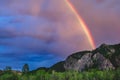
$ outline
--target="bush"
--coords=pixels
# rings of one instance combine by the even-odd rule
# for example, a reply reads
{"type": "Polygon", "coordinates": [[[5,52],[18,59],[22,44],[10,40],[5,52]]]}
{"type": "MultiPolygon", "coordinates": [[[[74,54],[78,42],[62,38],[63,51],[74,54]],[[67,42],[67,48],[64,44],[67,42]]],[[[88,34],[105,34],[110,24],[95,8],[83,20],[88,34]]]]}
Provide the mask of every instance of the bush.
{"type": "Polygon", "coordinates": [[[12,74],[14,73],[10,74],[6,73],[8,74],[4,74],[0,76],[0,80],[19,80],[18,75],[12,74]]]}
{"type": "Polygon", "coordinates": [[[58,72],[52,71],[52,73],[47,72],[43,70],[40,70],[36,71],[34,74],[30,73],[32,74],[28,73],[23,75],[16,74],[12,72],[5,72],[1,75],[0,76],[0,80],[119,80],[120,78],[120,69],[117,70],[105,71],[94,70],[82,72],[70,71],[62,72],[58,72]]]}

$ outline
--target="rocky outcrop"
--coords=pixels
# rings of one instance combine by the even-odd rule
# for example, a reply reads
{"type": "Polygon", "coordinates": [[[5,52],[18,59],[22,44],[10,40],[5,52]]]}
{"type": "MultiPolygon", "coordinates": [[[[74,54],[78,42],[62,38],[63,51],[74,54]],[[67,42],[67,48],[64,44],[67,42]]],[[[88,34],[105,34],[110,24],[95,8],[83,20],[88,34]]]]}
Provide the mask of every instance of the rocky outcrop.
{"type": "Polygon", "coordinates": [[[120,44],[112,45],[110,45],[102,44],[100,47],[95,50],[94,51],[94,52],[98,52],[104,56],[106,58],[110,60],[110,61],[114,66],[116,68],[120,67],[120,44]]]}
{"type": "Polygon", "coordinates": [[[100,70],[104,70],[115,69],[115,68],[112,63],[111,63],[109,59],[105,58],[104,56],[99,53],[97,53],[93,56],[92,60],[93,62],[93,66],[91,67],[96,68],[100,70]]]}
{"type": "Polygon", "coordinates": [[[104,70],[115,69],[120,67],[120,44],[114,45],[110,45],[102,44],[100,47],[92,51],[88,51],[78,52],[69,56],[68,57],[65,61],[64,66],[65,70],[71,70],[82,71],[90,69],[95,69],[104,70]]]}
{"type": "Polygon", "coordinates": [[[64,66],[66,70],[72,70],[72,69],[77,71],[82,71],[84,70],[91,67],[93,65],[93,62],[91,58],[92,55],[90,52],[89,53],[87,51],[86,52],[83,52],[84,54],[81,53],[77,53],[77,55],[74,54],[74,55],[69,56],[68,58],[66,59],[64,66]],[[82,54],[82,55],[81,54],[82,54]],[[78,55],[78,56],[77,56],[78,55]],[[76,57],[75,56],[76,56],[76,57]]]}

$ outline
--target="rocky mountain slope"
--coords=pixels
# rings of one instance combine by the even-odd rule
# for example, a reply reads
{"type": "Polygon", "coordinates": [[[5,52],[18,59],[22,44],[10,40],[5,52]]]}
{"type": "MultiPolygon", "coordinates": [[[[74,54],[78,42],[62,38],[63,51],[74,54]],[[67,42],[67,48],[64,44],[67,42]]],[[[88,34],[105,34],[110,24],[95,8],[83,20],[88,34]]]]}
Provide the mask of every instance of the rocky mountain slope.
{"type": "Polygon", "coordinates": [[[70,70],[83,71],[92,69],[107,70],[120,68],[120,44],[111,45],[103,44],[102,45],[95,49],[96,50],[88,51],[83,51],[75,53],[67,57],[68,58],[64,61],[59,62],[55,64],[49,68],[39,68],[36,70],[35,70],[31,72],[35,72],[39,70],[44,70],[48,72],[50,72],[54,70],[54,71],[59,72],[63,72],[67,70],[70,70]]]}
{"type": "Polygon", "coordinates": [[[65,70],[71,70],[82,71],[90,69],[96,69],[103,70],[116,69],[120,67],[120,44],[112,45],[102,44],[101,46],[96,49],[92,51],[84,51],[75,53],[67,57],[67,59],[65,61],[64,66],[65,70]]]}

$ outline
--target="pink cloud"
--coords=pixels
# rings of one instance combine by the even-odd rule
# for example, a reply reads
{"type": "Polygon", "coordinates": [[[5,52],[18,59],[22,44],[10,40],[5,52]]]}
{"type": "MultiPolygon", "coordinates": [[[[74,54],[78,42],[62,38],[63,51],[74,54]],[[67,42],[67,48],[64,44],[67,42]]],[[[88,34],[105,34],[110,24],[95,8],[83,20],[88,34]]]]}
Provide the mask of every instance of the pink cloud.
{"type": "Polygon", "coordinates": [[[54,54],[61,55],[65,57],[70,54],[71,54],[80,50],[91,49],[85,34],[79,24],[75,16],[68,7],[64,1],[58,1],[54,0],[48,3],[47,4],[47,0],[34,0],[34,3],[32,0],[28,2],[29,1],[14,1],[12,2],[7,6],[2,5],[2,8],[0,8],[1,11],[3,11],[3,14],[1,14],[0,27],[1,30],[0,31],[2,34],[0,34],[0,36],[3,36],[4,38],[0,40],[0,44],[7,46],[11,46],[23,49],[26,49],[30,51],[37,52],[47,51],[54,54]],[[40,7],[37,11],[37,8],[35,11],[30,8],[35,8],[37,7],[35,6],[40,6],[40,7]],[[40,5],[38,4],[40,1],[40,5]],[[33,2],[33,6],[32,4],[33,2]]]}
{"type": "Polygon", "coordinates": [[[120,32],[120,22],[119,24],[120,18],[120,8],[119,10],[120,5],[120,1],[118,0],[98,0],[100,1],[96,0],[91,1],[89,0],[75,0],[77,1],[72,0],[71,1],[77,9],[79,13],[83,18],[87,24],[93,35],[96,43],[97,45],[97,46],[103,43],[107,43],[111,44],[115,43],[119,43],[120,39],[120,37],[118,35],[120,32]]]}

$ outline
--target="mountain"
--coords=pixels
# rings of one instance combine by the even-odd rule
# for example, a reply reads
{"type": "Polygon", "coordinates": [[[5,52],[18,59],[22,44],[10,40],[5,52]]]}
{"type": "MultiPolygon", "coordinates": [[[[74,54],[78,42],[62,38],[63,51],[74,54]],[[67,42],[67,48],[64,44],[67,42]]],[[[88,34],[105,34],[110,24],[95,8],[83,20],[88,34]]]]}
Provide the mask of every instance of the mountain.
{"type": "Polygon", "coordinates": [[[64,64],[66,62],[62,61],[60,62],[59,62],[50,67],[49,70],[52,71],[53,70],[57,72],[64,72],[65,71],[64,64]]]}
{"type": "Polygon", "coordinates": [[[40,70],[43,70],[47,72],[51,72],[54,71],[59,72],[63,72],[67,70],[70,70],[81,71],[79,72],[92,69],[105,70],[115,69],[120,68],[120,44],[111,45],[103,44],[101,45],[97,48],[91,51],[83,51],[75,53],[74,53],[66,58],[66,60],[64,61],[59,62],[55,64],[49,68],[42,67],[32,71],[30,71],[30,73],[34,73],[40,70]]]}
{"type": "Polygon", "coordinates": [[[34,74],[38,72],[39,71],[45,71],[46,72],[50,69],[45,67],[41,67],[39,68],[38,68],[29,72],[29,74],[34,74]]]}
{"type": "Polygon", "coordinates": [[[65,61],[64,66],[65,70],[71,70],[82,71],[92,69],[107,70],[112,69],[116,69],[120,67],[120,44],[111,45],[103,44],[102,45],[94,50],[90,51],[83,51],[75,53],[67,57],[67,59],[65,61]]]}
{"type": "Polygon", "coordinates": [[[65,70],[64,65],[64,61],[61,61],[48,68],[44,67],[37,68],[36,70],[33,70],[28,73],[32,74],[30,73],[34,74],[39,71],[43,71],[47,72],[52,73],[52,71],[60,72],[64,72],[65,70]]]}

